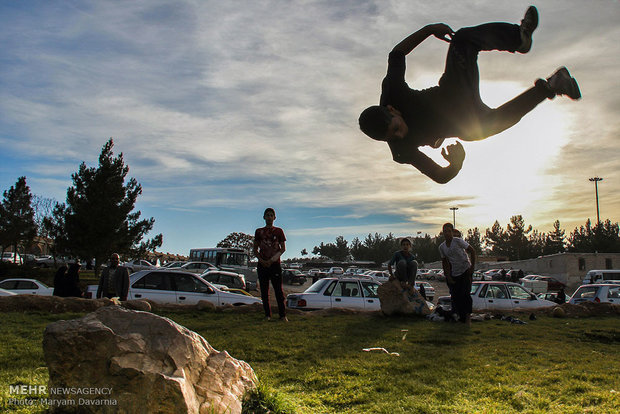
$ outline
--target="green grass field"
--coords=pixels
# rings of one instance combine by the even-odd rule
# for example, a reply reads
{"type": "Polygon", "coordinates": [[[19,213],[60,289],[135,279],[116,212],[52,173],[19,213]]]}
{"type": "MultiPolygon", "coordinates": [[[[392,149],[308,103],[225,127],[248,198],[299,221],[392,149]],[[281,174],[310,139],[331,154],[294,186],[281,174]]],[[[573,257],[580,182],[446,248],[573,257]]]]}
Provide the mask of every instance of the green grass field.
{"type": "MultiPolygon", "coordinates": [[[[203,335],[217,350],[227,350],[232,356],[250,362],[262,383],[259,397],[247,411],[260,412],[263,405],[274,412],[321,413],[582,413],[620,413],[620,321],[616,316],[575,319],[542,317],[525,325],[517,325],[495,320],[474,323],[470,329],[458,324],[434,323],[421,319],[383,317],[377,314],[331,315],[291,315],[289,323],[262,321],[261,315],[219,312],[175,311],[161,314],[203,335]],[[361,350],[370,347],[382,347],[401,356],[361,350]]],[[[2,314],[0,364],[0,409],[11,412],[44,412],[41,408],[23,408],[7,405],[10,384],[46,385],[47,377],[41,346],[43,328],[50,322],[80,316],[31,313],[2,314]]]]}

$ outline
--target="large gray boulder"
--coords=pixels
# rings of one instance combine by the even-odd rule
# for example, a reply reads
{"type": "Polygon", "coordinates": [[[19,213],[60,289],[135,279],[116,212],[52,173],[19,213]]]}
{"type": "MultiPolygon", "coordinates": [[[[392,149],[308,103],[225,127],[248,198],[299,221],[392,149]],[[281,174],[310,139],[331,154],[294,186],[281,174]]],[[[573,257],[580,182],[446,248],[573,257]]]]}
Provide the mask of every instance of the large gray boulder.
{"type": "Polygon", "coordinates": [[[384,314],[389,316],[394,314],[409,315],[427,315],[432,313],[423,297],[414,289],[410,292],[404,292],[398,280],[391,280],[380,285],[377,292],[380,300],[381,309],[384,314]]]}
{"type": "Polygon", "coordinates": [[[125,309],[118,306],[110,306],[101,308],[79,319],[54,322],[46,327],[43,340],[44,355],[49,371],[49,389],[74,388],[71,392],[52,398],[73,400],[72,406],[80,412],[120,413],[241,413],[243,396],[256,387],[256,377],[249,364],[231,357],[226,351],[218,352],[201,336],[168,319],[150,313],[125,309]],[[85,389],[96,392],[85,394],[81,390],[85,389]]]}

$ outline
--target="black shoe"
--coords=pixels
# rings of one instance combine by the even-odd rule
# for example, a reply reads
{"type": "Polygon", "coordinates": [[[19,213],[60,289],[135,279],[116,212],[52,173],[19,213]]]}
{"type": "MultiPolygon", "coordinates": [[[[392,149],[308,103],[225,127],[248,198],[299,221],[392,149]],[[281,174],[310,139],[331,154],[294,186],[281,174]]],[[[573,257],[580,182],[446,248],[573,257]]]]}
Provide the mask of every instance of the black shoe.
{"type": "Polygon", "coordinates": [[[532,44],[532,35],[535,29],[537,28],[539,20],[538,17],[538,12],[535,6],[530,6],[527,10],[521,22],[520,28],[521,44],[517,50],[520,53],[526,53],[530,51],[532,44]]]}
{"type": "Polygon", "coordinates": [[[577,81],[572,77],[566,67],[561,67],[552,75],[547,80],[547,85],[550,90],[557,95],[565,95],[574,100],[581,99],[581,93],[577,81]]]}

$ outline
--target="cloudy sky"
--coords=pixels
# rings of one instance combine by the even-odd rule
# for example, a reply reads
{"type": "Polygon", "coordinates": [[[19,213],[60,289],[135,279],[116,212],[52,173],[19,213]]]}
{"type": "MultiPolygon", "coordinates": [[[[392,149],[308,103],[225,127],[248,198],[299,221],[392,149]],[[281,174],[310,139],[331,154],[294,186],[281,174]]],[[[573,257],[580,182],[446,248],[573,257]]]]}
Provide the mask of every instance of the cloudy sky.
{"type": "MultiPolygon", "coordinates": [[[[490,21],[520,22],[528,1],[364,1],[360,0],[238,1],[24,1],[0,2],[0,189],[6,190],[25,174],[33,194],[64,201],[71,177],[82,161],[93,167],[106,140],[113,136],[116,152],[123,152],[131,173],[144,187],[137,208],[157,221],[153,233],[164,233],[163,251],[187,254],[190,248],[213,246],[232,231],[251,233],[262,224],[262,212],[267,205],[275,208],[288,239],[287,257],[301,256],[299,252],[342,235],[348,240],[372,233],[403,235],[437,234],[442,223],[453,219],[450,207],[458,207],[456,221],[459,228],[489,228],[497,219],[504,227],[516,213],[542,232],[550,231],[556,218],[568,232],[596,217],[594,185],[587,178],[599,176],[600,217],[620,222],[620,45],[620,2],[613,0],[539,2],[540,23],[530,54],[487,52],[480,55],[481,93],[488,106],[499,106],[565,64],[580,84],[583,99],[576,102],[562,97],[541,104],[515,127],[483,142],[464,143],[467,156],[461,173],[445,186],[434,183],[411,166],[394,163],[387,145],[365,137],[357,128],[357,117],[364,107],[377,103],[389,51],[398,42],[427,23],[443,22],[455,29],[490,21]]],[[[443,70],[447,44],[431,36],[407,57],[407,82],[418,90],[435,85],[443,70]]]]}

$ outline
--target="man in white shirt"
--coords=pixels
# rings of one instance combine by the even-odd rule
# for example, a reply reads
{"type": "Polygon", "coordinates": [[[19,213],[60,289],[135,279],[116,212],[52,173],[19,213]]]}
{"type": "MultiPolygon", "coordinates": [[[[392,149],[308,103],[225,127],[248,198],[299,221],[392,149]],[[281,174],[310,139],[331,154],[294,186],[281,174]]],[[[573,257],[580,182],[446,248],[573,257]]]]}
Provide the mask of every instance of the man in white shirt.
{"type": "Polygon", "coordinates": [[[459,316],[459,321],[471,325],[472,300],[470,293],[475,262],[475,250],[465,241],[458,237],[454,237],[454,226],[450,223],[445,223],[442,230],[445,240],[439,247],[445,277],[450,291],[452,302],[452,311],[459,316]]]}

